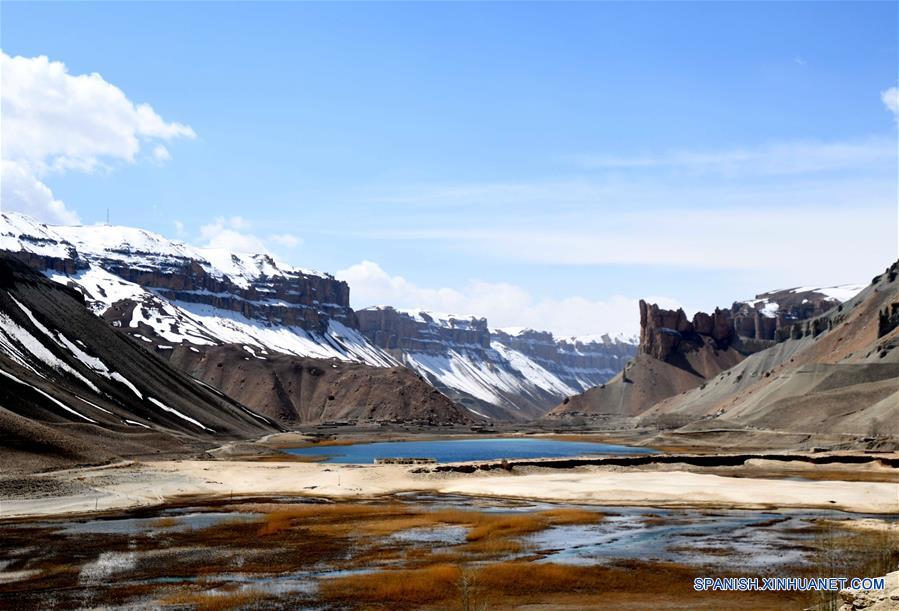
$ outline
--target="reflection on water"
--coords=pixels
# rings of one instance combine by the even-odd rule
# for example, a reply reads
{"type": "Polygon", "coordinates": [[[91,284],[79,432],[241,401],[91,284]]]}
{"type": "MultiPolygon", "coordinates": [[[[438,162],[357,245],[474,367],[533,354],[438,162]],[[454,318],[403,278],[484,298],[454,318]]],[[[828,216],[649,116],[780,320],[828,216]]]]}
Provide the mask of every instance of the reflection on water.
{"type": "Polygon", "coordinates": [[[757,512],[727,512],[711,515],[696,511],[660,512],[641,514],[633,512],[609,516],[600,524],[560,526],[530,535],[526,540],[537,551],[546,554],[544,561],[574,564],[591,564],[624,559],[667,561],[689,564],[762,568],[797,564],[805,560],[810,551],[814,534],[808,527],[817,516],[810,514],[789,515],[757,512]]]}
{"type": "Polygon", "coordinates": [[[156,516],[148,518],[107,518],[69,522],[60,525],[62,531],[67,534],[85,533],[90,534],[130,534],[144,532],[164,533],[168,531],[200,530],[212,527],[226,521],[253,521],[259,518],[259,514],[250,513],[216,512],[193,512],[185,513],[165,511],[156,516]]]}

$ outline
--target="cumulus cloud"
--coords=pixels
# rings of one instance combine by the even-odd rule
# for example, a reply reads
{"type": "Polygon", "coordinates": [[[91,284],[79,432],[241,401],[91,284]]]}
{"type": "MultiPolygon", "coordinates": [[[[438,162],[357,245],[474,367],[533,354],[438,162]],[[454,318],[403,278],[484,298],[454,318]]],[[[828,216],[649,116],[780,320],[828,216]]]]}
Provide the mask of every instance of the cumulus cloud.
{"type": "Polygon", "coordinates": [[[200,228],[200,237],[204,242],[203,246],[207,248],[217,248],[245,253],[272,253],[269,244],[273,244],[290,249],[295,248],[302,244],[302,240],[298,237],[287,233],[270,235],[266,238],[262,238],[251,232],[252,224],[241,216],[234,216],[230,217],[218,217],[200,228]]]}
{"type": "Polygon", "coordinates": [[[153,150],[153,157],[157,162],[161,163],[165,163],[171,159],[171,155],[167,148],[161,144],[156,146],[153,150]]]}
{"type": "Polygon", "coordinates": [[[284,233],[282,234],[275,234],[269,237],[271,241],[283,247],[290,249],[296,248],[302,244],[302,240],[293,234],[284,233]]]}
{"type": "Polygon", "coordinates": [[[248,227],[247,221],[238,216],[229,218],[219,217],[200,228],[200,236],[205,242],[204,247],[211,248],[217,248],[239,252],[250,253],[262,253],[268,251],[263,241],[255,235],[244,232],[248,227]]]}
{"type": "Polygon", "coordinates": [[[79,220],[76,214],[67,208],[62,201],[55,198],[51,190],[37,179],[23,166],[17,163],[3,160],[0,175],[0,201],[6,210],[14,210],[45,221],[62,224],[77,224],[79,220]]]}
{"type": "MultiPolygon", "coordinates": [[[[349,283],[353,307],[360,308],[376,305],[391,305],[401,308],[419,308],[465,316],[471,315],[486,317],[492,328],[525,327],[551,331],[558,336],[582,336],[609,332],[635,336],[639,331],[638,299],[621,296],[613,296],[605,300],[593,300],[575,296],[556,299],[536,299],[522,287],[507,283],[491,283],[474,280],[461,289],[421,287],[401,276],[390,274],[374,261],[363,261],[336,273],[336,277],[349,283]]],[[[648,298],[664,307],[681,307],[676,301],[665,297],[648,298]]]]}
{"type": "Polygon", "coordinates": [[[891,112],[899,119],[899,88],[895,87],[891,87],[881,93],[881,99],[887,109],[891,112]]]}
{"type": "MultiPolygon", "coordinates": [[[[71,75],[64,63],[41,56],[30,58],[18,56],[12,57],[0,51],[0,65],[3,74],[2,101],[2,157],[4,162],[3,179],[16,181],[17,188],[3,189],[2,205],[7,209],[23,211],[49,222],[63,223],[77,221],[77,215],[53,195],[43,181],[48,173],[70,171],[93,172],[99,169],[109,169],[114,162],[133,163],[146,141],[196,137],[193,129],[184,124],[164,121],[148,104],[136,104],[127,98],[124,92],[97,73],[71,75]]],[[[167,148],[158,143],[151,153],[156,162],[164,162],[171,156],[167,148]]]]}

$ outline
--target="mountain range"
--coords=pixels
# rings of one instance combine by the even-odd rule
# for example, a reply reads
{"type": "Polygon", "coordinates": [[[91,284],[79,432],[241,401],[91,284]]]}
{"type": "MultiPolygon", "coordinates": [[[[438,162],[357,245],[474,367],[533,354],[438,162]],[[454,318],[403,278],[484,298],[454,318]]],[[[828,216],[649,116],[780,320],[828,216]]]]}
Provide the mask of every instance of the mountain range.
{"type": "Polygon", "coordinates": [[[19,214],[1,214],[0,219],[0,428],[4,440],[0,452],[18,464],[67,464],[160,453],[200,452],[227,439],[255,437],[301,424],[345,423],[417,424],[423,426],[474,426],[489,420],[646,429],[668,438],[766,432],[811,442],[825,434],[840,439],[878,438],[899,433],[899,261],[866,286],[800,287],[772,291],[688,318],[684,310],[668,310],[640,301],[640,338],[611,337],[561,338],[533,329],[492,329],[484,318],[378,306],[355,311],[350,306],[350,286],[330,275],[283,264],[267,254],[244,254],[190,246],[141,229],[107,226],[47,226],[19,214]]]}
{"type": "Polygon", "coordinates": [[[523,421],[543,414],[566,395],[579,392],[612,377],[636,351],[636,343],[606,337],[587,341],[553,338],[550,333],[525,330],[513,333],[489,330],[486,320],[375,308],[355,312],[350,306],[350,286],[328,274],[286,265],[265,254],[246,254],[190,246],[141,229],[104,225],[80,226],[47,226],[20,214],[1,214],[0,219],[0,249],[56,282],[79,291],[89,309],[163,358],[253,408],[285,424],[335,420],[415,420],[452,423],[485,418],[523,421]],[[467,408],[464,415],[443,395],[467,408]]]}

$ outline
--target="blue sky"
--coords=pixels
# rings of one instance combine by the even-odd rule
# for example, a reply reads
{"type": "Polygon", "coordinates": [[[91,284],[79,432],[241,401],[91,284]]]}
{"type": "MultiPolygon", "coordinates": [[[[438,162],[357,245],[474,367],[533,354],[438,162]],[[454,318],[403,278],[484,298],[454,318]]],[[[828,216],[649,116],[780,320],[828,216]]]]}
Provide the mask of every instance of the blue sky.
{"type": "MultiPolygon", "coordinates": [[[[84,224],[103,220],[108,207],[115,223],[140,226],[193,243],[267,248],[289,263],[336,273],[350,281],[356,307],[382,302],[484,315],[497,325],[534,325],[566,334],[635,329],[635,298],[650,297],[691,309],[712,308],[774,287],[865,282],[897,257],[896,87],[897,83],[897,5],[893,3],[358,3],[2,3],[2,47],[5,55],[61,62],[70,77],[95,73],[135,105],[148,104],[163,123],[152,128],[104,123],[117,101],[30,116],[25,127],[13,125],[4,93],[4,161],[16,162],[84,224]],[[73,130],[110,145],[88,149],[41,147],[29,128],[41,120],[47,134],[57,133],[60,121],[80,122],[73,130]]],[[[40,210],[4,192],[4,209],[40,210]]],[[[4,90],[20,71],[4,70],[4,90]]]]}

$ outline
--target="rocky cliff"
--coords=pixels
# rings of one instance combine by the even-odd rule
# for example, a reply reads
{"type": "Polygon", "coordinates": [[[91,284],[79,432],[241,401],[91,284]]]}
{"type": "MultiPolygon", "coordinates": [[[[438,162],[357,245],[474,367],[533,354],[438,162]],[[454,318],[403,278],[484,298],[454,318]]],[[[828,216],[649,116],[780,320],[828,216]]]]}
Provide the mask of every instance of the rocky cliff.
{"type": "Polygon", "coordinates": [[[712,313],[698,312],[689,320],[683,309],[667,310],[641,300],[639,306],[641,331],[638,356],[611,382],[565,400],[549,413],[550,417],[578,415],[614,417],[639,415],[660,401],[702,385],[705,381],[734,366],[751,354],[764,350],[793,334],[799,333],[806,321],[840,304],[840,298],[854,295],[861,287],[849,284],[843,287],[786,289],[759,294],[755,299],[735,303],[729,308],[716,308],[712,313]]]}
{"type": "Polygon", "coordinates": [[[148,289],[171,301],[205,305],[220,310],[238,313],[246,318],[273,325],[295,326],[319,334],[326,333],[329,321],[335,320],[349,326],[355,326],[354,316],[349,304],[349,286],[328,274],[301,269],[283,264],[266,254],[243,254],[214,249],[197,249],[140,229],[99,225],[95,226],[62,226],[51,229],[75,248],[78,254],[89,263],[126,281],[148,289]]]}
{"type": "Polygon", "coordinates": [[[360,331],[376,346],[385,350],[475,414],[508,420],[524,420],[540,416],[564,397],[610,379],[635,351],[636,345],[607,337],[586,340],[554,338],[551,333],[531,330],[491,330],[484,318],[444,315],[416,310],[400,310],[385,306],[357,311],[360,331]]]}
{"type": "MultiPolygon", "coordinates": [[[[889,449],[889,436],[899,435],[899,325],[891,323],[892,317],[899,309],[899,262],[896,262],[858,293],[811,318],[796,320],[778,330],[779,341],[682,394],[672,395],[641,414],[640,421],[645,424],[679,428],[668,435],[683,436],[717,430],[749,429],[759,436],[765,431],[794,433],[794,439],[808,439],[814,434],[817,446],[829,437],[836,444],[860,442],[889,449]]],[[[820,311],[820,305],[806,311],[820,311]]]]}
{"type": "Polygon", "coordinates": [[[391,374],[401,363],[371,344],[359,333],[355,314],[349,305],[349,286],[329,275],[286,265],[267,255],[234,253],[213,249],[199,249],[138,228],[102,226],[48,227],[18,214],[0,215],[0,249],[59,283],[78,292],[93,312],[146,348],[219,388],[236,394],[286,424],[336,419],[465,422],[472,418],[413,373],[391,374]],[[287,380],[291,373],[311,370],[327,371],[326,377],[300,376],[294,381],[287,380]],[[332,390],[337,379],[353,381],[351,395],[332,390]],[[233,386],[232,380],[253,377],[253,385],[233,386]],[[299,394],[279,390],[291,386],[305,389],[299,394]],[[215,368],[204,366],[215,360],[215,368]]]}

